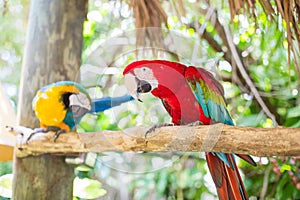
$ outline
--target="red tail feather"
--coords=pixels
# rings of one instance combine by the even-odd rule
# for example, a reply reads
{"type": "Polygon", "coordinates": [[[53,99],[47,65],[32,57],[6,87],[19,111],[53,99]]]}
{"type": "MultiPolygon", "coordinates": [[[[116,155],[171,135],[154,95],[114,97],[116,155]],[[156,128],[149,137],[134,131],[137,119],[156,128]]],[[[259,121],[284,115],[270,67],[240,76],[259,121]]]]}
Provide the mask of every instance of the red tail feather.
{"type": "Polygon", "coordinates": [[[253,160],[251,156],[242,154],[234,154],[238,156],[250,164],[254,166],[258,166],[257,165],[254,160],[253,160]]]}
{"type": "Polygon", "coordinates": [[[217,189],[218,195],[220,200],[248,200],[248,196],[247,195],[241,178],[238,169],[236,165],[232,154],[226,154],[228,159],[231,166],[231,167],[228,166],[215,155],[211,153],[206,153],[206,157],[209,169],[217,189]]]}

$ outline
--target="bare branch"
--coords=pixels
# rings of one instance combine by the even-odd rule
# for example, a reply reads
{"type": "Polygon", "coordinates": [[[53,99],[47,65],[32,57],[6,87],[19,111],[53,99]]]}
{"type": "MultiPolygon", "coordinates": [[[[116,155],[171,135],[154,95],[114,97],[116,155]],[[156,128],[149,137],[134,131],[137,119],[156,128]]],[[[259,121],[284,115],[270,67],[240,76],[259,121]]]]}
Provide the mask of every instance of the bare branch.
{"type": "Polygon", "coordinates": [[[274,127],[275,126],[279,125],[278,124],[276,119],[273,113],[271,113],[269,109],[259,94],[258,90],[257,89],[246,71],[244,66],[240,58],[236,48],[233,42],[229,28],[227,24],[225,23],[223,23],[223,25],[226,37],[233,57],[241,74],[245,80],[245,81],[250,88],[251,91],[260,105],[266,115],[272,119],[274,127]]]}
{"type": "Polygon", "coordinates": [[[267,192],[269,180],[269,176],[271,171],[273,167],[274,166],[270,165],[266,168],[264,175],[263,182],[262,191],[261,189],[260,199],[265,199],[267,192]]]}
{"type": "MultiPolygon", "coordinates": [[[[246,58],[241,57],[241,50],[237,46],[233,44],[236,53],[234,56],[231,47],[227,38],[228,30],[226,33],[225,28],[222,24],[221,19],[218,15],[216,11],[214,11],[215,18],[209,18],[210,22],[213,24],[218,35],[222,40],[223,44],[226,48],[231,50],[223,49],[221,45],[216,41],[214,39],[210,34],[205,31],[202,36],[210,45],[216,52],[224,52],[224,59],[229,62],[232,66],[234,71],[234,66],[236,65],[236,59],[239,58],[241,65],[248,75],[249,73],[247,68],[251,63],[255,63],[255,61],[250,55],[246,58]],[[216,20],[212,19],[216,18],[216,20]]],[[[278,124],[278,122],[283,122],[284,120],[278,113],[275,106],[271,104],[268,98],[262,97],[262,101],[256,98],[255,99],[262,108],[267,115],[270,117],[267,113],[271,113],[274,117],[272,120],[276,122],[274,125],[278,124]],[[265,108],[261,106],[264,104],[265,108]],[[269,110],[269,112],[265,112],[265,111],[269,110]]],[[[253,93],[253,89],[251,89],[251,85],[248,84],[249,81],[254,84],[250,77],[251,76],[246,76],[242,75],[241,69],[238,67],[233,74],[232,80],[245,92],[249,93],[248,86],[253,93]],[[246,81],[245,77],[249,79],[246,81]]],[[[205,9],[199,8],[199,12],[203,14],[203,15],[207,15],[209,9],[205,9]]],[[[196,27],[191,27],[194,28],[196,31],[196,27]]],[[[259,91],[255,87],[256,90],[259,91]]]]}

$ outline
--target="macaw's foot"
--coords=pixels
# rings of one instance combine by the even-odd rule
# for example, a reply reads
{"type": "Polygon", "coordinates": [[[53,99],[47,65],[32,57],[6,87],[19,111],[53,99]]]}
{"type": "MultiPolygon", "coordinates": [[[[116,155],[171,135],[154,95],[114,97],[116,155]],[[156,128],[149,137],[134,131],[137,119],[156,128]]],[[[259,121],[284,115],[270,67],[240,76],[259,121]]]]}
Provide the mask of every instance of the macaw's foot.
{"type": "Polygon", "coordinates": [[[61,134],[66,133],[67,133],[67,130],[63,129],[61,129],[57,131],[56,132],[54,136],[54,142],[56,142],[56,141],[61,134]]]}
{"type": "Polygon", "coordinates": [[[200,121],[194,121],[196,122],[188,123],[187,126],[194,126],[205,125],[200,121]]]}
{"type": "Polygon", "coordinates": [[[26,140],[26,144],[28,144],[30,140],[35,134],[40,133],[47,133],[49,131],[48,128],[35,128],[33,131],[26,140]]]}
{"type": "Polygon", "coordinates": [[[60,128],[52,126],[48,126],[50,127],[42,128],[35,128],[32,133],[31,132],[29,136],[26,140],[26,144],[28,144],[31,139],[35,134],[40,133],[46,133],[50,131],[54,131],[57,132],[61,129],[60,128]]]}
{"type": "Polygon", "coordinates": [[[148,134],[155,131],[155,129],[168,126],[174,126],[174,124],[170,123],[164,123],[162,124],[158,124],[154,125],[148,130],[147,131],[145,134],[145,138],[146,138],[148,134]]]}

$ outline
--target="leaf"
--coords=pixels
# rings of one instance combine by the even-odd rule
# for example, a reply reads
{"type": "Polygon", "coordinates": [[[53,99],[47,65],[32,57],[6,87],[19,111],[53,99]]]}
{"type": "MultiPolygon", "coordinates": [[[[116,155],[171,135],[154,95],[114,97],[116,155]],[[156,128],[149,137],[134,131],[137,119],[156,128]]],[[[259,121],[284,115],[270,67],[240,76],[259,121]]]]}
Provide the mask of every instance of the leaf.
{"type": "Polygon", "coordinates": [[[90,177],[89,174],[92,169],[89,167],[85,165],[79,165],[79,166],[75,168],[75,175],[80,178],[86,178],[90,177]]]}
{"type": "Polygon", "coordinates": [[[162,170],[160,174],[159,172],[159,178],[157,182],[157,190],[159,194],[163,194],[165,191],[167,186],[168,178],[168,174],[166,170],[162,170]]]}
{"type": "Polygon", "coordinates": [[[7,174],[0,177],[0,196],[7,198],[12,198],[12,186],[13,174],[7,174]]]}
{"type": "Polygon", "coordinates": [[[78,197],[84,199],[95,199],[105,195],[108,192],[102,188],[101,189],[102,185],[99,181],[87,178],[79,179],[81,178],[76,177],[74,180],[73,196],[78,197]]]}
{"type": "Polygon", "coordinates": [[[300,121],[297,121],[296,123],[289,127],[293,128],[297,128],[300,127],[300,121]]]}
{"type": "Polygon", "coordinates": [[[284,164],[283,166],[282,164],[280,171],[282,172],[286,171],[290,171],[291,170],[291,166],[286,164],[284,164]]]}
{"type": "Polygon", "coordinates": [[[78,165],[80,166],[76,167],[76,170],[81,171],[85,171],[85,172],[93,170],[91,168],[85,165],[78,165]]]}
{"type": "Polygon", "coordinates": [[[238,118],[237,125],[240,126],[244,126],[257,127],[263,119],[257,114],[251,114],[251,115],[243,117],[239,119],[238,118]]]}
{"type": "Polygon", "coordinates": [[[300,106],[299,106],[292,108],[288,109],[287,119],[288,118],[299,117],[300,115],[300,106]]]}
{"type": "Polygon", "coordinates": [[[90,37],[94,34],[95,30],[95,22],[93,21],[86,21],[84,22],[83,35],[85,37],[90,37]]]}
{"type": "Polygon", "coordinates": [[[284,199],[283,196],[285,195],[285,191],[286,187],[290,180],[288,174],[289,173],[283,173],[283,174],[278,184],[276,192],[276,199],[284,199]]]}
{"type": "Polygon", "coordinates": [[[190,176],[189,171],[190,170],[186,169],[180,173],[178,179],[177,184],[179,188],[183,189],[187,187],[190,180],[190,176]]]}

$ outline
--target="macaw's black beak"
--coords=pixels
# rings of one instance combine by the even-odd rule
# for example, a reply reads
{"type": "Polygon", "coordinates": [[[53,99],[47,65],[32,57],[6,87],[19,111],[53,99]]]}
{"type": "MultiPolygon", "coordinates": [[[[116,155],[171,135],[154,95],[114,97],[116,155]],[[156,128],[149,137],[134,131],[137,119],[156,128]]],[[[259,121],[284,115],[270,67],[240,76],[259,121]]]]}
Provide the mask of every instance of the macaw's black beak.
{"type": "Polygon", "coordinates": [[[141,93],[145,93],[150,92],[152,88],[151,85],[151,84],[144,80],[141,80],[136,77],[137,87],[137,95],[138,99],[137,100],[141,102],[143,101],[140,99],[139,98],[139,94],[141,93]]]}
{"type": "Polygon", "coordinates": [[[71,109],[73,114],[73,118],[79,118],[83,116],[87,113],[88,113],[89,110],[85,108],[81,107],[77,105],[73,105],[72,107],[71,105],[71,109]]]}
{"type": "Polygon", "coordinates": [[[150,92],[152,88],[151,85],[151,84],[144,80],[140,80],[137,78],[136,77],[137,87],[137,93],[145,93],[150,92]]]}

